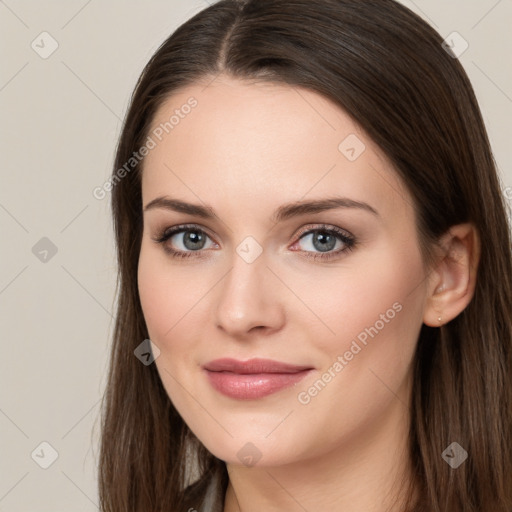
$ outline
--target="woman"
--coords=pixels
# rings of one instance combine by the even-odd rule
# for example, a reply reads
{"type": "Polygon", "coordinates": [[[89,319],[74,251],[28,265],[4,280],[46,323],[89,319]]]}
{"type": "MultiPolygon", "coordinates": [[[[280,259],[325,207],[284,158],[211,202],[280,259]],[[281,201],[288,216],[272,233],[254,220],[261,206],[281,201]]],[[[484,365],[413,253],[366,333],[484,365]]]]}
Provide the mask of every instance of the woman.
{"type": "Polygon", "coordinates": [[[109,380],[105,398],[100,467],[100,495],[103,511],[255,511],[290,510],[503,512],[512,510],[512,321],[512,270],[510,233],[497,175],[482,118],[470,83],[459,62],[431,27],[393,0],[223,0],[207,8],[177,29],[151,58],[137,84],[119,142],[112,182],[112,199],[119,264],[119,298],[109,380]]]}

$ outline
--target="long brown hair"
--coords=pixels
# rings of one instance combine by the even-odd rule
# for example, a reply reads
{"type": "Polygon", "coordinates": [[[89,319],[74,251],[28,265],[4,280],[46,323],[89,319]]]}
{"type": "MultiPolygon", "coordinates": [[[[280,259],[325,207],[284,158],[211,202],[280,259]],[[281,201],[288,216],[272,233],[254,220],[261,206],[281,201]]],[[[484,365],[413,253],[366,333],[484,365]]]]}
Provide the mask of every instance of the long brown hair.
{"type": "Polygon", "coordinates": [[[456,223],[473,222],[481,238],[481,253],[474,298],[460,315],[439,330],[423,325],[417,345],[411,410],[410,451],[418,486],[413,511],[511,512],[512,508],[512,277],[511,240],[505,205],[484,123],[471,85],[459,61],[443,49],[441,36],[414,13],[392,0],[223,0],[208,7],[178,28],[159,48],[145,68],[134,91],[118,145],[112,180],[112,205],[118,257],[118,304],[109,375],[103,406],[99,483],[101,509],[106,512],[139,512],[176,511],[199,506],[201,484],[191,502],[184,499],[184,488],[194,479],[203,484],[217,471],[225,491],[227,483],[226,467],[197,441],[172,405],[162,385],[154,364],[145,367],[134,355],[134,350],[148,335],[138,295],[137,270],[142,234],[141,173],[143,162],[126,164],[145,142],[155,113],[167,98],[181,88],[224,73],[239,79],[260,79],[308,88],[330,99],[352,116],[389,157],[413,198],[424,257],[437,239],[456,223]],[[454,471],[442,458],[442,451],[454,440],[470,454],[465,463],[454,471]]]}

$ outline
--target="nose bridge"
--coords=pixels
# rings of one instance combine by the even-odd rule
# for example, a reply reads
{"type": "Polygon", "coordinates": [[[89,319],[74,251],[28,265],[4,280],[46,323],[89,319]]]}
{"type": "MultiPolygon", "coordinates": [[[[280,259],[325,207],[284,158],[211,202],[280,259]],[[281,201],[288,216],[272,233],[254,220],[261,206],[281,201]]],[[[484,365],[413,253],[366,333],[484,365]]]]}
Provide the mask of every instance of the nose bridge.
{"type": "Polygon", "coordinates": [[[272,285],[272,274],[267,267],[268,259],[262,248],[255,240],[245,239],[236,249],[231,258],[231,269],[220,284],[220,293],[216,309],[216,322],[219,327],[232,334],[242,335],[254,327],[268,327],[273,329],[278,328],[284,317],[283,308],[275,289],[272,285]]]}

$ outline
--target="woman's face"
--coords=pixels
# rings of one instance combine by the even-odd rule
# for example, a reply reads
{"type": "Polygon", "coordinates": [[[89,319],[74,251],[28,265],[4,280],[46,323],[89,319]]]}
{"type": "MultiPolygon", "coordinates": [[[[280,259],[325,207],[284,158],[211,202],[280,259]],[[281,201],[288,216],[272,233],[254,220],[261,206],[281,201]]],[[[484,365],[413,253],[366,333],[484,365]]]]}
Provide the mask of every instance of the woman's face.
{"type": "Polygon", "coordinates": [[[233,464],[274,466],[338,452],[357,457],[358,447],[405,433],[411,380],[411,363],[426,304],[427,282],[414,221],[413,201],[383,153],[339,107],[314,92],[285,85],[245,83],[222,76],[209,85],[192,85],[174,95],[161,107],[153,123],[142,178],[144,228],[138,274],[140,298],[151,341],[161,350],[155,364],[171,401],[195,435],[215,456],[233,464]],[[242,364],[256,358],[270,360],[277,363],[242,364]],[[225,366],[214,360],[233,359],[225,366]]]}

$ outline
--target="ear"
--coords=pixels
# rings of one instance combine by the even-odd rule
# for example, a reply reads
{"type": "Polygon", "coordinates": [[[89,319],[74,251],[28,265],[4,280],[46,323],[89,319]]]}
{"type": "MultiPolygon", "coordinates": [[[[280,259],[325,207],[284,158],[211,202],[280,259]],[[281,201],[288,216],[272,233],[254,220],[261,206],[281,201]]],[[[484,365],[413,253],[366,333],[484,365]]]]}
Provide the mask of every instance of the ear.
{"type": "Polygon", "coordinates": [[[471,301],[475,290],[477,271],[480,255],[480,240],[477,229],[470,222],[453,226],[443,235],[439,241],[441,249],[439,258],[429,277],[428,292],[424,313],[423,321],[427,326],[438,327],[450,321],[461,313],[471,301]]]}

